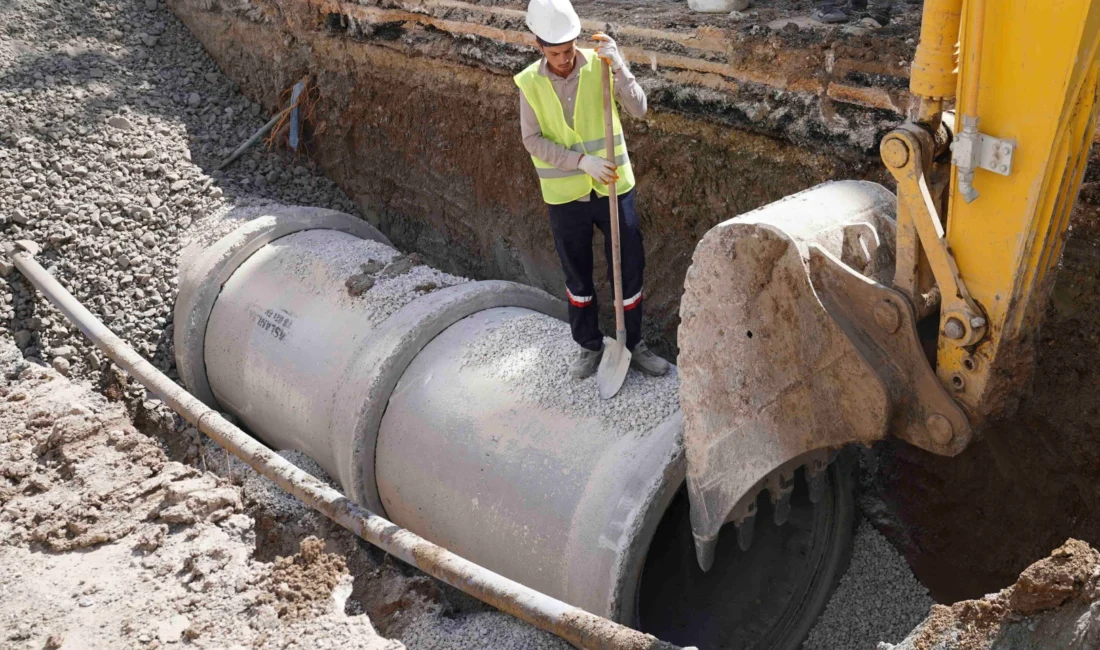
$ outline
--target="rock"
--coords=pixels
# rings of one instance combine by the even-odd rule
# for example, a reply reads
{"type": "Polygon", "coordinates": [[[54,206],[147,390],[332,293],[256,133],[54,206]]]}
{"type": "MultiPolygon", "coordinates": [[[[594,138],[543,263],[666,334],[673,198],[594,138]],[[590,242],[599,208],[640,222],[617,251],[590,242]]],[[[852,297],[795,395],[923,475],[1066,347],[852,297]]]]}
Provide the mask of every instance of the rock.
{"type": "Polygon", "coordinates": [[[71,361],[75,354],[75,349],[71,346],[66,345],[54,349],[52,352],[54,356],[63,358],[71,361]]]}
{"type": "Polygon", "coordinates": [[[15,342],[20,349],[25,349],[29,344],[33,335],[31,331],[25,329],[17,331],[14,335],[15,342]]]}
{"type": "Polygon", "coordinates": [[[159,40],[157,36],[150,35],[146,34],[142,34],[140,37],[141,42],[148,47],[152,47],[156,46],[159,40]]]}
{"type": "Polygon", "coordinates": [[[185,188],[189,185],[189,181],[180,179],[176,181],[171,184],[170,189],[173,192],[177,192],[185,188]]]}
{"type": "Polygon", "coordinates": [[[113,116],[108,120],[108,124],[112,127],[120,130],[127,131],[131,130],[133,128],[131,122],[126,118],[122,116],[113,116]]]}
{"type": "Polygon", "coordinates": [[[168,526],[161,524],[145,530],[138,537],[135,547],[138,550],[148,553],[155,551],[162,545],[168,531],[168,526]]]}
{"type": "Polygon", "coordinates": [[[0,277],[6,278],[10,276],[15,269],[14,264],[9,261],[5,259],[0,258],[0,277]]]}
{"type": "Polygon", "coordinates": [[[177,614],[168,619],[160,621],[157,625],[157,638],[161,643],[168,644],[178,643],[181,639],[183,634],[190,625],[189,619],[185,615],[177,614]]]}
{"type": "Polygon", "coordinates": [[[152,233],[148,233],[142,237],[142,244],[148,248],[153,248],[156,244],[156,237],[152,233]]]}
{"type": "Polygon", "coordinates": [[[79,597],[78,604],[79,606],[84,608],[92,606],[94,604],[92,600],[86,596],[79,597]]]}
{"type": "Polygon", "coordinates": [[[202,102],[201,96],[197,92],[193,92],[189,94],[187,101],[188,105],[192,107],[198,107],[202,102]]]}
{"type": "Polygon", "coordinates": [[[20,209],[14,209],[11,215],[12,222],[22,225],[27,225],[30,221],[26,214],[20,209]]]}
{"type": "Polygon", "coordinates": [[[688,0],[688,6],[693,11],[703,13],[729,13],[733,11],[742,11],[748,8],[751,3],[750,0],[688,0]]]}
{"type": "Polygon", "coordinates": [[[206,474],[202,476],[173,482],[167,487],[165,498],[168,503],[179,503],[183,502],[193,494],[199,492],[213,489],[217,487],[217,481],[214,475],[206,474]]]}
{"type": "Polygon", "coordinates": [[[120,268],[125,269],[129,267],[131,263],[129,257],[125,254],[120,254],[116,259],[116,263],[120,268]]]}
{"type": "Polygon", "coordinates": [[[146,200],[148,203],[154,210],[160,207],[163,201],[155,194],[151,194],[146,195],[146,200]]]}
{"type": "Polygon", "coordinates": [[[216,73],[207,73],[205,76],[206,81],[210,83],[217,83],[221,77],[216,73]]]}
{"type": "Polygon", "coordinates": [[[62,375],[68,376],[71,366],[71,364],[69,360],[63,357],[55,357],[52,361],[51,365],[62,375]]]}

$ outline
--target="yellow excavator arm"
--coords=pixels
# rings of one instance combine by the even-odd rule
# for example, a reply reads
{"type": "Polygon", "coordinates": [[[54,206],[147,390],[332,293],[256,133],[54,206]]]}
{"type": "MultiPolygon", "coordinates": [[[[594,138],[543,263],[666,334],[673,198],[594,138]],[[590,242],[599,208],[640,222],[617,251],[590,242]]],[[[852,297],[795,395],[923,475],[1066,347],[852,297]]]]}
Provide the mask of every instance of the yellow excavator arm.
{"type": "MultiPolygon", "coordinates": [[[[1012,411],[1032,365],[1032,346],[1052,285],[1053,270],[1061,255],[1069,221],[1092,145],[1096,117],[1100,3],[1084,0],[1044,2],[970,0],[965,5],[960,26],[961,0],[927,0],[917,61],[934,61],[940,65],[914,65],[910,90],[923,101],[918,126],[934,137],[942,102],[956,96],[955,134],[950,158],[924,169],[927,178],[935,178],[939,166],[954,169],[946,202],[924,202],[906,157],[920,152],[906,150],[908,130],[904,127],[883,139],[882,160],[898,181],[899,211],[898,259],[915,259],[917,250],[925,253],[940,293],[937,374],[968,413],[974,426],[1012,411]],[[943,56],[945,44],[961,39],[958,75],[943,56]],[[903,227],[902,212],[917,221],[916,229],[903,227]]],[[[917,285],[908,279],[895,284],[918,302],[914,290],[917,285]]],[[[897,278],[906,277],[899,262],[897,278]]]]}
{"type": "Polygon", "coordinates": [[[988,421],[1012,414],[1031,374],[1033,349],[1096,128],[1100,35],[1100,1],[925,0],[920,42],[911,72],[911,92],[918,101],[912,119],[882,138],[882,161],[898,183],[896,197],[878,184],[862,182],[827,183],[717,225],[698,244],[686,281],[679,330],[681,389],[692,527],[700,566],[710,567],[720,528],[732,523],[747,546],[759,494],[766,492],[780,514],[797,470],[804,473],[813,494],[828,462],[843,446],[896,436],[936,454],[953,455],[963,450],[988,421]]]}

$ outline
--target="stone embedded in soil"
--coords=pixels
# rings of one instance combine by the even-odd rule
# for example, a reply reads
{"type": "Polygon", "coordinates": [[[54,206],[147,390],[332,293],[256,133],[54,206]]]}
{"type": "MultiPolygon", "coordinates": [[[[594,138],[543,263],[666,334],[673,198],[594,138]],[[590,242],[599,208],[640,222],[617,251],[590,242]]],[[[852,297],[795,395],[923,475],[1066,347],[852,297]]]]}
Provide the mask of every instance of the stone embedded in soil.
{"type": "Polygon", "coordinates": [[[111,127],[124,131],[128,131],[133,128],[131,122],[123,116],[116,116],[109,118],[108,123],[111,127]]]}
{"type": "Polygon", "coordinates": [[[52,365],[60,374],[67,376],[71,368],[71,364],[69,360],[63,357],[55,357],[52,361],[52,365]]]}
{"type": "Polygon", "coordinates": [[[178,643],[181,639],[184,633],[190,625],[190,620],[184,615],[177,614],[165,620],[160,621],[157,625],[157,639],[164,644],[171,644],[178,643]]]}

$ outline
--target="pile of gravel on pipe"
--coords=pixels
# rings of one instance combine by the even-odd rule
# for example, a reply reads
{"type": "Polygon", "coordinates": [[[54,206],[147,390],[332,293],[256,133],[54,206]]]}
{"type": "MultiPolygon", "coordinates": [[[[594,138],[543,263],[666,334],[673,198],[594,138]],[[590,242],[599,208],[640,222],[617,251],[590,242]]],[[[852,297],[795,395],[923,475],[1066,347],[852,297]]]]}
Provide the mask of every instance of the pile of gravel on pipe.
{"type": "Polygon", "coordinates": [[[664,377],[648,378],[637,372],[629,372],[621,390],[614,400],[603,400],[599,398],[595,375],[579,382],[569,375],[568,366],[579,348],[572,340],[567,323],[532,314],[495,325],[485,334],[472,343],[463,356],[464,366],[486,368],[488,373],[510,389],[523,392],[525,397],[548,409],[578,417],[597,417],[605,429],[621,434],[642,433],[655,427],[679,409],[679,379],[675,365],[664,377]]]}
{"type": "Polygon", "coordinates": [[[950,606],[935,605],[928,618],[898,645],[880,644],[879,650],[945,650],[957,648],[968,650],[1036,650],[1056,648],[1067,650],[1091,650],[1100,647],[1100,553],[1082,541],[1071,539],[1049,556],[1026,569],[1014,585],[978,600],[963,601],[950,606]]]}

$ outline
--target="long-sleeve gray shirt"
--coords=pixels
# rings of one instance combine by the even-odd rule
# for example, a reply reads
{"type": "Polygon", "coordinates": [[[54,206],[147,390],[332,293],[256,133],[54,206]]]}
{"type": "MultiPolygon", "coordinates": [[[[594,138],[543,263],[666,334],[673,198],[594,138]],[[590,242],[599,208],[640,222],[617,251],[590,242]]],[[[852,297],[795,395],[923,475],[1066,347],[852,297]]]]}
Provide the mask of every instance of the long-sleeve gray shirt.
{"type": "MultiPolygon", "coordinates": [[[[577,170],[583,154],[551,141],[543,136],[536,114],[520,91],[520,104],[521,131],[524,146],[531,155],[563,171],[577,170]]],[[[545,58],[540,63],[538,73],[548,78],[563,108],[565,120],[569,126],[573,127],[573,115],[581,68],[588,62],[585,56],[578,50],[576,63],[572,72],[566,77],[560,77],[549,70],[545,58]]],[[[627,66],[623,65],[614,75],[614,95],[625,112],[637,118],[643,118],[647,110],[646,96],[627,66]]]]}

